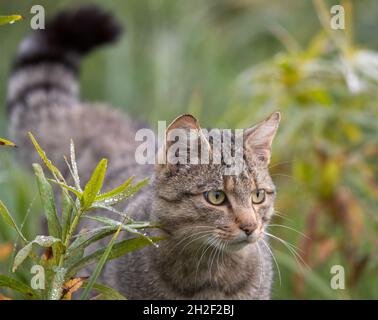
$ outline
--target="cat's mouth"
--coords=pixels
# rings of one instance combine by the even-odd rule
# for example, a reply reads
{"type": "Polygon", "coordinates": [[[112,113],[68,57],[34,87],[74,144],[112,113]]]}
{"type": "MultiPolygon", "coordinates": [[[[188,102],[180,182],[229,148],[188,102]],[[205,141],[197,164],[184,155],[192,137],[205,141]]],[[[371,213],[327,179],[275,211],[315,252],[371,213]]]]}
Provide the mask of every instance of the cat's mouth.
{"type": "Polygon", "coordinates": [[[236,235],[231,239],[228,240],[228,246],[231,250],[236,251],[241,249],[250,244],[251,244],[255,243],[261,239],[263,233],[261,232],[255,232],[250,235],[246,235],[244,232],[240,232],[240,233],[236,235]]]}

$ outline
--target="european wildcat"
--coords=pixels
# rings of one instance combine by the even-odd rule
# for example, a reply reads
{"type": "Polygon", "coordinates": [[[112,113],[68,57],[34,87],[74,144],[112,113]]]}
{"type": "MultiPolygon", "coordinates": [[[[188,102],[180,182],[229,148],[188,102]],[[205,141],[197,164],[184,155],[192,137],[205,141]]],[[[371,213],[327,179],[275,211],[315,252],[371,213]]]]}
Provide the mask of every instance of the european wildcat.
{"type": "MultiPolygon", "coordinates": [[[[69,138],[73,138],[78,150],[78,164],[81,176],[86,180],[99,160],[104,157],[109,159],[107,189],[118,185],[132,174],[140,178],[151,177],[151,184],[129,202],[126,209],[135,219],[157,220],[168,240],[162,241],[159,248],[149,247],[123,257],[109,264],[105,269],[102,281],[116,288],[130,299],[269,299],[273,272],[269,252],[263,231],[273,213],[275,189],[268,172],[271,146],[281,116],[277,112],[258,125],[244,131],[244,167],[238,176],[223,176],[224,164],[192,165],[137,165],[134,156],[136,147],[135,132],[143,125],[114,110],[110,110],[97,105],[80,102],[77,78],[80,58],[96,46],[116,40],[122,30],[111,16],[94,7],[87,7],[74,11],[63,12],[48,23],[45,30],[34,32],[21,43],[8,87],[8,105],[10,113],[10,126],[13,138],[20,145],[19,154],[29,163],[39,160],[25,133],[31,130],[53,161],[61,168],[65,168],[61,155],[68,153],[69,138]]],[[[201,130],[196,119],[189,115],[183,115],[175,120],[166,131],[178,128],[201,130]]]]}

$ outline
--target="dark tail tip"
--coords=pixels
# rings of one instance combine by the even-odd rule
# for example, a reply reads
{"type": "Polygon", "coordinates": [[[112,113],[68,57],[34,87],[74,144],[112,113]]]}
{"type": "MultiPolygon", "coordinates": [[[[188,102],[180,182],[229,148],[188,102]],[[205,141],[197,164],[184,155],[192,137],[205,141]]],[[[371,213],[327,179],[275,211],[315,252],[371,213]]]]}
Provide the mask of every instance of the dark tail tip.
{"type": "Polygon", "coordinates": [[[59,13],[48,22],[44,31],[47,38],[48,43],[54,47],[77,52],[83,54],[98,46],[116,41],[122,33],[122,27],[115,19],[113,15],[95,6],[86,6],[75,10],[69,10],[59,13]]]}

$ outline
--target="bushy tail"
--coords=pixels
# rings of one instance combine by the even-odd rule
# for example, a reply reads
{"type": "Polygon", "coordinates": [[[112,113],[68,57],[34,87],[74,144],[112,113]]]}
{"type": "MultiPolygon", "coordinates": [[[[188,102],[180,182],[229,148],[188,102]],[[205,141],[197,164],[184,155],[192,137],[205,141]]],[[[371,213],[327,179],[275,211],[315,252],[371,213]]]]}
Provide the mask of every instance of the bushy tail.
{"type": "MultiPolygon", "coordinates": [[[[69,144],[69,139],[73,138],[77,144],[84,152],[88,142],[99,134],[93,130],[102,123],[108,123],[105,111],[100,114],[88,105],[79,102],[79,91],[78,74],[80,61],[82,57],[96,47],[116,40],[121,32],[121,28],[115,21],[111,15],[95,7],[91,6],[60,13],[47,23],[45,29],[32,32],[21,44],[18,51],[8,85],[7,102],[10,117],[9,126],[10,136],[20,146],[17,156],[28,164],[39,160],[26,132],[31,131],[56,163],[60,164],[69,144]]],[[[86,161],[90,167],[97,159],[95,154],[88,157],[92,161],[86,161]]],[[[104,149],[99,142],[100,148],[104,149]]]]}
{"type": "Polygon", "coordinates": [[[121,33],[121,28],[111,15],[94,6],[89,6],[73,10],[61,12],[48,22],[45,29],[35,31],[26,38],[20,45],[15,61],[9,83],[7,100],[8,110],[12,112],[14,108],[32,108],[52,103],[71,104],[78,98],[78,89],[77,78],[79,65],[81,57],[96,47],[116,40],[121,33]]]}

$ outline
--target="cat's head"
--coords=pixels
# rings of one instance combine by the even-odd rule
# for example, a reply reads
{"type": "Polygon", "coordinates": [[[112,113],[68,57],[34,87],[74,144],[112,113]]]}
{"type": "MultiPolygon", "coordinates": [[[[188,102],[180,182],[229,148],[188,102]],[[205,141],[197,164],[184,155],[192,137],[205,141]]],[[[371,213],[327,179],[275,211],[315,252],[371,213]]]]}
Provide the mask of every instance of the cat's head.
{"type": "Polygon", "coordinates": [[[242,162],[235,174],[230,173],[230,163],[225,160],[223,150],[228,144],[222,144],[221,161],[216,161],[216,149],[220,146],[215,141],[214,136],[207,134],[199,125],[197,120],[192,115],[183,115],[174,120],[166,131],[166,142],[163,151],[168,163],[156,165],[154,187],[155,191],[154,212],[155,217],[166,231],[172,236],[178,239],[185,239],[181,245],[189,247],[206,242],[212,245],[233,250],[237,250],[260,239],[263,235],[264,229],[274,212],[275,188],[268,171],[268,166],[271,154],[271,145],[280,121],[280,113],[276,112],[262,122],[246,130],[242,130],[237,138],[235,131],[219,130],[222,141],[230,138],[231,155],[236,156],[238,152],[242,162]],[[175,134],[176,140],[172,139],[170,133],[178,131],[183,136],[192,137],[184,148],[189,153],[184,157],[180,157],[177,146],[184,145],[177,139],[179,135],[175,134]],[[188,155],[194,151],[200,158],[202,154],[209,155],[207,163],[193,163],[188,155]],[[191,133],[197,133],[194,140],[191,133]]]}

